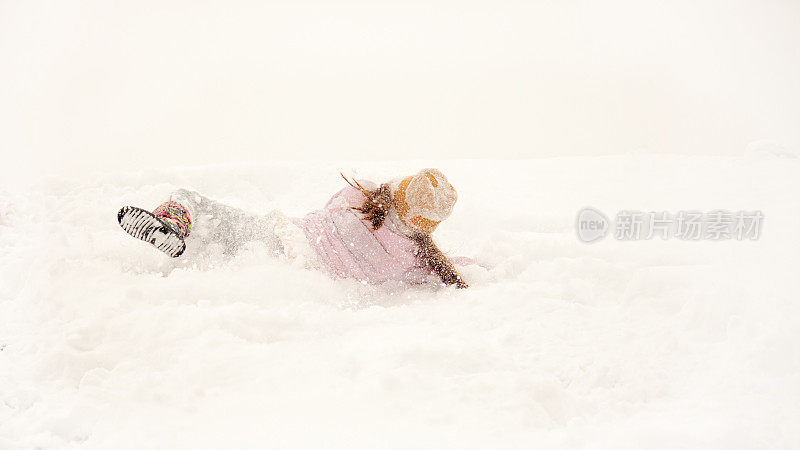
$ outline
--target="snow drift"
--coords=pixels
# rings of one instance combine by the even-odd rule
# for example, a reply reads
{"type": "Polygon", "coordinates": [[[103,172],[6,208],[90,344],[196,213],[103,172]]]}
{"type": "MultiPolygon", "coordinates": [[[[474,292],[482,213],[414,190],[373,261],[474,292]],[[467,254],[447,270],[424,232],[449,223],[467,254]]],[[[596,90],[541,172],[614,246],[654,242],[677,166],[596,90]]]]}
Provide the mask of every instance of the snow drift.
{"type": "Polygon", "coordinates": [[[800,446],[800,356],[798,303],[800,161],[794,155],[755,150],[741,158],[707,158],[645,155],[505,161],[302,162],[177,168],[101,174],[89,179],[45,178],[29,189],[10,188],[0,192],[0,447],[125,448],[287,448],[504,448],[542,446],[605,448],[759,448],[800,446]],[[475,257],[481,265],[463,270],[471,289],[363,285],[347,280],[336,280],[271,257],[255,242],[231,258],[212,247],[191,251],[174,261],[122,233],[114,215],[125,204],[154,207],[174,188],[186,187],[256,213],[278,208],[296,217],[320,206],[343,185],[337,171],[380,181],[431,165],[443,170],[460,194],[453,214],[434,235],[447,254],[475,257]],[[577,241],[574,228],[575,213],[588,204],[611,215],[620,210],[762,210],[766,218],[761,238],[755,241],[687,242],[678,239],[626,242],[608,239],[589,245],[577,241]]]}

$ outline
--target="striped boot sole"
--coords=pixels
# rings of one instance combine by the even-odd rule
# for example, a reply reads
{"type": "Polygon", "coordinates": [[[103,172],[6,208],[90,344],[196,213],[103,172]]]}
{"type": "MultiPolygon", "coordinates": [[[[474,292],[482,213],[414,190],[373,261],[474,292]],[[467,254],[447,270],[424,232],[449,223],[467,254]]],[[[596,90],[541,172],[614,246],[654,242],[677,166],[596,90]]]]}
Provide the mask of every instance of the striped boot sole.
{"type": "Polygon", "coordinates": [[[140,240],[150,243],[159,250],[172,257],[178,257],[185,251],[185,241],[176,233],[174,229],[148,211],[132,206],[125,206],[118,211],[118,221],[123,230],[132,236],[140,240]]]}

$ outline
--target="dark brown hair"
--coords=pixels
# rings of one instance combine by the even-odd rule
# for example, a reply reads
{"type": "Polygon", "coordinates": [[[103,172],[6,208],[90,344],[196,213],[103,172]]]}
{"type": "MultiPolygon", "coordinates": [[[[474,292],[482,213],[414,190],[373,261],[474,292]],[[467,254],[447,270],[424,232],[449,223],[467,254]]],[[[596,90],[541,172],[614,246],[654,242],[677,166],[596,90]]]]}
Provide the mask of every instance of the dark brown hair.
{"type": "Polygon", "coordinates": [[[388,214],[393,201],[390,190],[389,185],[385,183],[375,190],[370,190],[362,191],[366,197],[361,207],[352,208],[364,214],[364,218],[372,224],[373,230],[379,229],[383,224],[388,214]]]}
{"type": "Polygon", "coordinates": [[[469,286],[458,273],[453,265],[444,254],[435,244],[430,235],[421,233],[414,233],[411,237],[417,245],[417,249],[416,254],[426,262],[431,271],[438,275],[442,282],[446,285],[450,285],[455,284],[457,288],[467,288],[469,286]]]}

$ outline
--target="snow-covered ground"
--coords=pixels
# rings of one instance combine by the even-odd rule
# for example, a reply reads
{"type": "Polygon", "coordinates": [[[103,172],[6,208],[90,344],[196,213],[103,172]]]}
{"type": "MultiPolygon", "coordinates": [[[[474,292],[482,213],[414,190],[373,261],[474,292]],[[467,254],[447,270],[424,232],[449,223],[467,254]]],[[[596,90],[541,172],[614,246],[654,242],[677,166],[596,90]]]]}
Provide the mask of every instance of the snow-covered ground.
{"type": "Polygon", "coordinates": [[[800,159],[764,147],[737,158],[639,155],[506,161],[298,162],[120,171],[82,179],[46,178],[28,190],[0,191],[0,448],[578,448],[797,448],[800,444],[800,280],[800,210],[800,159]],[[255,242],[227,260],[216,248],[188,250],[186,257],[174,262],[120,231],[115,214],[122,205],[156,206],[176,187],[194,188],[212,197],[258,213],[278,208],[294,216],[321,206],[343,183],[337,171],[378,181],[431,165],[444,170],[460,194],[454,213],[434,235],[447,253],[474,257],[483,265],[463,269],[471,289],[375,287],[329,277],[271,257],[255,242]],[[762,210],[766,219],[759,241],[688,242],[677,239],[625,242],[609,238],[590,245],[579,242],[574,229],[575,214],[590,205],[613,217],[618,210],[762,210]]]}

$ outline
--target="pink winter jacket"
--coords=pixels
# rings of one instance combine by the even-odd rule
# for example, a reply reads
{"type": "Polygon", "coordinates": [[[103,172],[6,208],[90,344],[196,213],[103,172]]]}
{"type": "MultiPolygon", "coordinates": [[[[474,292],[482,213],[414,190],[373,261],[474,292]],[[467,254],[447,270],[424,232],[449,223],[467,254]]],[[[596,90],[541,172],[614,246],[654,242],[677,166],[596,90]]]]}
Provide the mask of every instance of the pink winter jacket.
{"type": "MultiPolygon", "coordinates": [[[[290,219],[303,230],[319,261],[334,276],[344,278],[353,278],[366,283],[377,284],[389,281],[395,281],[412,284],[422,284],[428,282],[438,282],[438,277],[432,274],[425,261],[415,255],[415,244],[411,239],[398,230],[394,223],[388,217],[380,228],[373,231],[370,223],[362,218],[362,214],[349,208],[363,205],[365,197],[358,189],[348,186],[336,193],[327,203],[324,208],[310,213],[304,217],[290,219]]],[[[366,189],[375,189],[375,184],[367,182],[361,182],[366,189]]]]}

